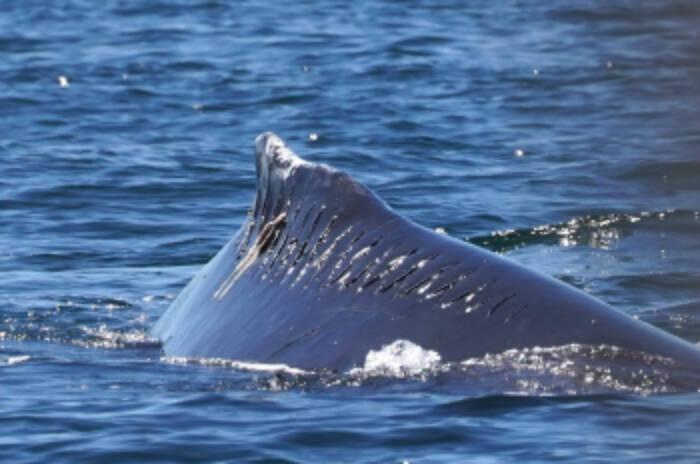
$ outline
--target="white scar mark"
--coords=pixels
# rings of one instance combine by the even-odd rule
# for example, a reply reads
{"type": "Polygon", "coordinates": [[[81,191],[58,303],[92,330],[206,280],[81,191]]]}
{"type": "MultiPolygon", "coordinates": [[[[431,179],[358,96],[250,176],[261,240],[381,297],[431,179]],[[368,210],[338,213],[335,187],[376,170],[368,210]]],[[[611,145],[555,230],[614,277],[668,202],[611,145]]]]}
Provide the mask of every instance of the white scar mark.
{"type": "Polygon", "coordinates": [[[214,300],[220,300],[226,296],[235,283],[240,277],[256,260],[260,255],[266,251],[279,235],[279,233],[286,223],[286,213],[283,212],[271,221],[264,225],[261,230],[253,247],[251,247],[246,255],[238,264],[230,275],[224,280],[219,288],[213,295],[214,300]]]}

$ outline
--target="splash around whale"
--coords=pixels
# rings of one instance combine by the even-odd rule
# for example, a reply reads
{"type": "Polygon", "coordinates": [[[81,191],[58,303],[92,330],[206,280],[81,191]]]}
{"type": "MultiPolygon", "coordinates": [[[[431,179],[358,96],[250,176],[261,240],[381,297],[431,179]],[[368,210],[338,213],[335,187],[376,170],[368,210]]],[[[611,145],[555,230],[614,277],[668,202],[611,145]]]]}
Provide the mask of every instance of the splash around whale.
{"type": "Polygon", "coordinates": [[[243,226],[225,247],[193,278],[152,329],[168,356],[229,359],[282,364],[302,368],[327,368],[344,370],[363,365],[368,355],[399,340],[407,340],[450,363],[508,350],[576,344],[605,345],[671,358],[682,366],[700,367],[700,350],[691,344],[629,316],[572,287],[482,249],[433,232],[394,213],[382,200],[342,171],[300,159],[274,134],[264,133],[255,140],[257,183],[255,201],[243,226]]]}

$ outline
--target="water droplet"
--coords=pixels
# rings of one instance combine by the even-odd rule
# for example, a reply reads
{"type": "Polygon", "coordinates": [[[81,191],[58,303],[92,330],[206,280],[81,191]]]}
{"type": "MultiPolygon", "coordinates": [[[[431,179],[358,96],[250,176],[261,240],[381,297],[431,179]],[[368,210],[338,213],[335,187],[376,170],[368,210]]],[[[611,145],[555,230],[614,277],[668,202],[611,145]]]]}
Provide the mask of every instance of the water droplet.
{"type": "Polygon", "coordinates": [[[58,81],[60,87],[65,88],[69,87],[69,85],[70,85],[67,77],[63,75],[61,75],[57,77],[57,81],[58,81]]]}
{"type": "Polygon", "coordinates": [[[517,149],[513,151],[514,155],[518,157],[522,157],[524,155],[524,151],[521,149],[517,149]]]}
{"type": "Polygon", "coordinates": [[[317,141],[319,137],[317,133],[310,133],[308,137],[310,141],[314,141],[313,142],[317,141]]]}

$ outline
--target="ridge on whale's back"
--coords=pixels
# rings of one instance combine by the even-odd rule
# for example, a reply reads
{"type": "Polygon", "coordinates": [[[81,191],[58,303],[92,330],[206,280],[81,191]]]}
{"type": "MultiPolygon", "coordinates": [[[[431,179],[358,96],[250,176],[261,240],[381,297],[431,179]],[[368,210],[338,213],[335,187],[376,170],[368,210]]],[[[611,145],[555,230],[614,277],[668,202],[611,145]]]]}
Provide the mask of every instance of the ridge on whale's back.
{"type": "Polygon", "coordinates": [[[194,277],[153,328],[169,356],[212,357],[282,363],[298,367],[343,369],[362,364],[368,352],[404,339],[440,354],[442,361],[457,361],[516,348],[571,344],[612,345],[672,358],[684,365],[700,367],[700,351],[689,343],[632,318],[567,285],[477,247],[428,230],[394,213],[384,202],[345,173],[300,159],[275,134],[265,133],[256,138],[256,198],[245,223],[229,243],[194,277]]]}

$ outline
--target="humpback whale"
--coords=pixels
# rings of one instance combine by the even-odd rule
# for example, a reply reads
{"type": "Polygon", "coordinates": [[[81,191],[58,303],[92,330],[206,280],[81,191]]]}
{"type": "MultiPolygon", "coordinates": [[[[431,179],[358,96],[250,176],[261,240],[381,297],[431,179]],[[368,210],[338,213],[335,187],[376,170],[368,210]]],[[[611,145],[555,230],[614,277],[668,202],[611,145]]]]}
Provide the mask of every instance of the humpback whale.
{"type": "Polygon", "coordinates": [[[302,368],[327,368],[345,370],[362,364],[369,350],[377,350],[397,340],[407,340],[439,354],[443,361],[454,362],[517,348],[559,346],[573,343],[614,346],[671,358],[683,366],[700,367],[700,351],[696,346],[638,320],[566,284],[483,249],[429,230],[393,212],[380,198],[343,172],[299,158],[273,133],[263,133],[255,141],[257,183],[255,200],[241,229],[186,286],[152,329],[167,356],[221,358],[285,364],[302,368]]]}

